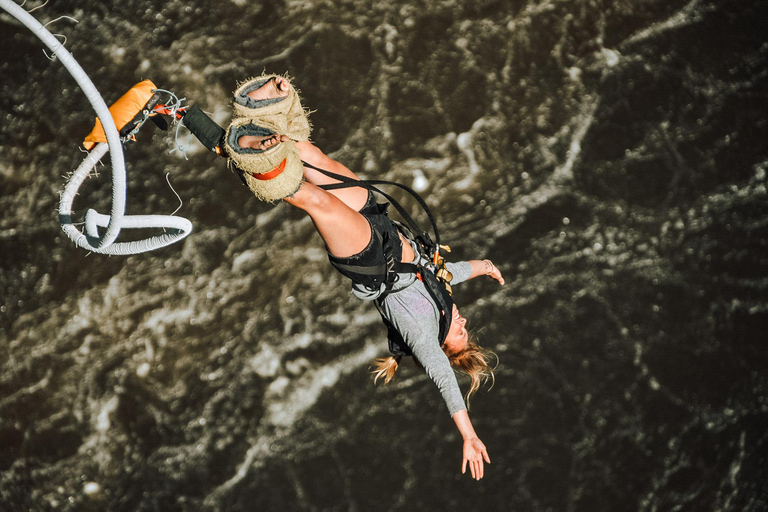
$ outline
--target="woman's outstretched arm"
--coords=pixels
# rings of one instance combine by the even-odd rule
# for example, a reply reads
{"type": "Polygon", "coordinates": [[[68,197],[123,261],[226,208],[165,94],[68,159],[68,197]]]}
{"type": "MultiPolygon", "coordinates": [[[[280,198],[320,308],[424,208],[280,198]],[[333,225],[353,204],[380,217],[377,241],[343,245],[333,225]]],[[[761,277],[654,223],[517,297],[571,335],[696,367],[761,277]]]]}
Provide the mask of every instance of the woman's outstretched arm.
{"type": "Polygon", "coordinates": [[[470,261],[452,262],[446,263],[446,268],[452,273],[453,277],[450,283],[453,286],[474,278],[480,276],[488,276],[497,281],[503,285],[505,281],[499,269],[489,260],[468,260],[470,261]]]}
{"type": "Polygon", "coordinates": [[[463,438],[463,448],[462,475],[466,472],[467,465],[469,465],[471,476],[477,480],[481,479],[484,475],[484,462],[491,463],[486,447],[477,436],[468,415],[467,410],[460,410],[453,415],[453,419],[463,438]]]}

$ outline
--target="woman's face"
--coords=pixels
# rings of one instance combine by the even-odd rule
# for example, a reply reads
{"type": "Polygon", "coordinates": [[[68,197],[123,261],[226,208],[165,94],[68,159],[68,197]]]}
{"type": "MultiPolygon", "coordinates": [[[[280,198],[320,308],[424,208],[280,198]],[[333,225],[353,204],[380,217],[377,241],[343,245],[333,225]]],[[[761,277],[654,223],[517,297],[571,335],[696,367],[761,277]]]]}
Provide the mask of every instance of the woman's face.
{"type": "Polygon", "coordinates": [[[458,309],[454,304],[452,312],[453,316],[451,325],[445,340],[443,347],[447,355],[452,355],[461,352],[467,347],[468,339],[468,333],[466,329],[466,319],[460,314],[458,309]]]}

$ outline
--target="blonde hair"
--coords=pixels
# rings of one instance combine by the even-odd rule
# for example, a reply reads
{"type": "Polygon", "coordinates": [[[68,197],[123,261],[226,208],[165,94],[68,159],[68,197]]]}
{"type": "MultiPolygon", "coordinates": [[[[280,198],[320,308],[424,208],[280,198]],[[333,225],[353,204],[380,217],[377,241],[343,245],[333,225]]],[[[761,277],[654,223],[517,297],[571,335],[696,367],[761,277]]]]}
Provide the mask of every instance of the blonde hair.
{"type": "Polygon", "coordinates": [[[384,383],[387,384],[392,380],[398,368],[401,356],[396,357],[392,356],[385,358],[376,358],[373,363],[374,367],[372,373],[374,376],[374,383],[375,385],[380,378],[384,378],[384,383]]]}
{"type": "MultiPolygon", "coordinates": [[[[491,384],[490,389],[495,381],[494,368],[489,364],[493,358],[498,362],[498,358],[495,353],[478,345],[472,336],[465,349],[459,352],[447,356],[452,367],[469,377],[471,382],[470,387],[464,397],[468,408],[470,399],[478,390],[484,384],[490,380],[491,384]]],[[[386,358],[377,358],[373,363],[374,384],[382,377],[385,384],[390,383],[398,368],[401,357],[390,356],[386,358]]],[[[414,357],[414,362],[421,368],[419,361],[414,357]]]]}
{"type": "Polygon", "coordinates": [[[473,337],[468,342],[466,348],[460,352],[448,356],[451,365],[470,378],[471,383],[469,389],[465,395],[465,400],[469,409],[469,400],[479,389],[481,386],[490,380],[490,390],[495,382],[494,367],[491,367],[490,363],[493,358],[498,364],[498,356],[493,352],[478,345],[473,337]]]}

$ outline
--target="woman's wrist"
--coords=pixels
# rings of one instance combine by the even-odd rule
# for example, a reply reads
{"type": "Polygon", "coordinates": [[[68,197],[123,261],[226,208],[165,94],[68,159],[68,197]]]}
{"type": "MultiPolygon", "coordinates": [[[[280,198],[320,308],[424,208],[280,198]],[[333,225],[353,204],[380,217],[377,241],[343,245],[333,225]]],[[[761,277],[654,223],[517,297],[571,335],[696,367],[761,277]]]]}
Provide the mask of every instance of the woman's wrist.
{"type": "Polygon", "coordinates": [[[484,265],[485,275],[491,275],[493,271],[494,267],[493,263],[488,259],[486,259],[481,261],[484,265]]]}
{"type": "Polygon", "coordinates": [[[463,409],[458,411],[453,415],[453,419],[464,441],[476,438],[478,437],[473,427],[466,410],[463,409]]]}

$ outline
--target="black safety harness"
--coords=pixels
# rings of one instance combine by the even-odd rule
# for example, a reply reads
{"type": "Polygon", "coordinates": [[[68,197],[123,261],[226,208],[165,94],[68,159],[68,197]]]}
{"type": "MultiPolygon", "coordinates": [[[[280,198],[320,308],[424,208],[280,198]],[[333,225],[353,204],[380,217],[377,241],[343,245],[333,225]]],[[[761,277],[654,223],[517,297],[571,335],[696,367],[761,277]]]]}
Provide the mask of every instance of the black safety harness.
{"type": "Polygon", "coordinates": [[[366,266],[339,262],[332,255],[329,259],[332,265],[341,273],[355,282],[373,290],[379,290],[384,285],[384,291],[374,302],[388,330],[389,351],[396,357],[413,354],[401,334],[383,313],[383,300],[392,292],[392,288],[401,273],[413,273],[421,280],[440,313],[438,341],[442,347],[451,324],[453,304],[449,282],[452,277],[445,267],[443,259],[439,256],[440,244],[439,231],[435,220],[428,206],[421,196],[409,187],[398,183],[382,180],[358,180],[322,169],[306,162],[302,164],[340,182],[334,184],[320,185],[321,189],[332,190],[353,187],[361,187],[382,195],[389,203],[377,204],[372,208],[363,212],[372,224],[372,236],[380,237],[386,262],[373,266],[366,266]],[[392,185],[403,189],[416,199],[429,218],[435,235],[434,242],[427,232],[421,230],[405,209],[390,195],[380,189],[377,185],[392,185]],[[402,248],[399,233],[417,242],[421,259],[433,261],[434,271],[422,264],[404,263],[400,261],[402,248]],[[395,208],[404,220],[406,225],[394,221],[386,214],[390,204],[395,208]]]}

